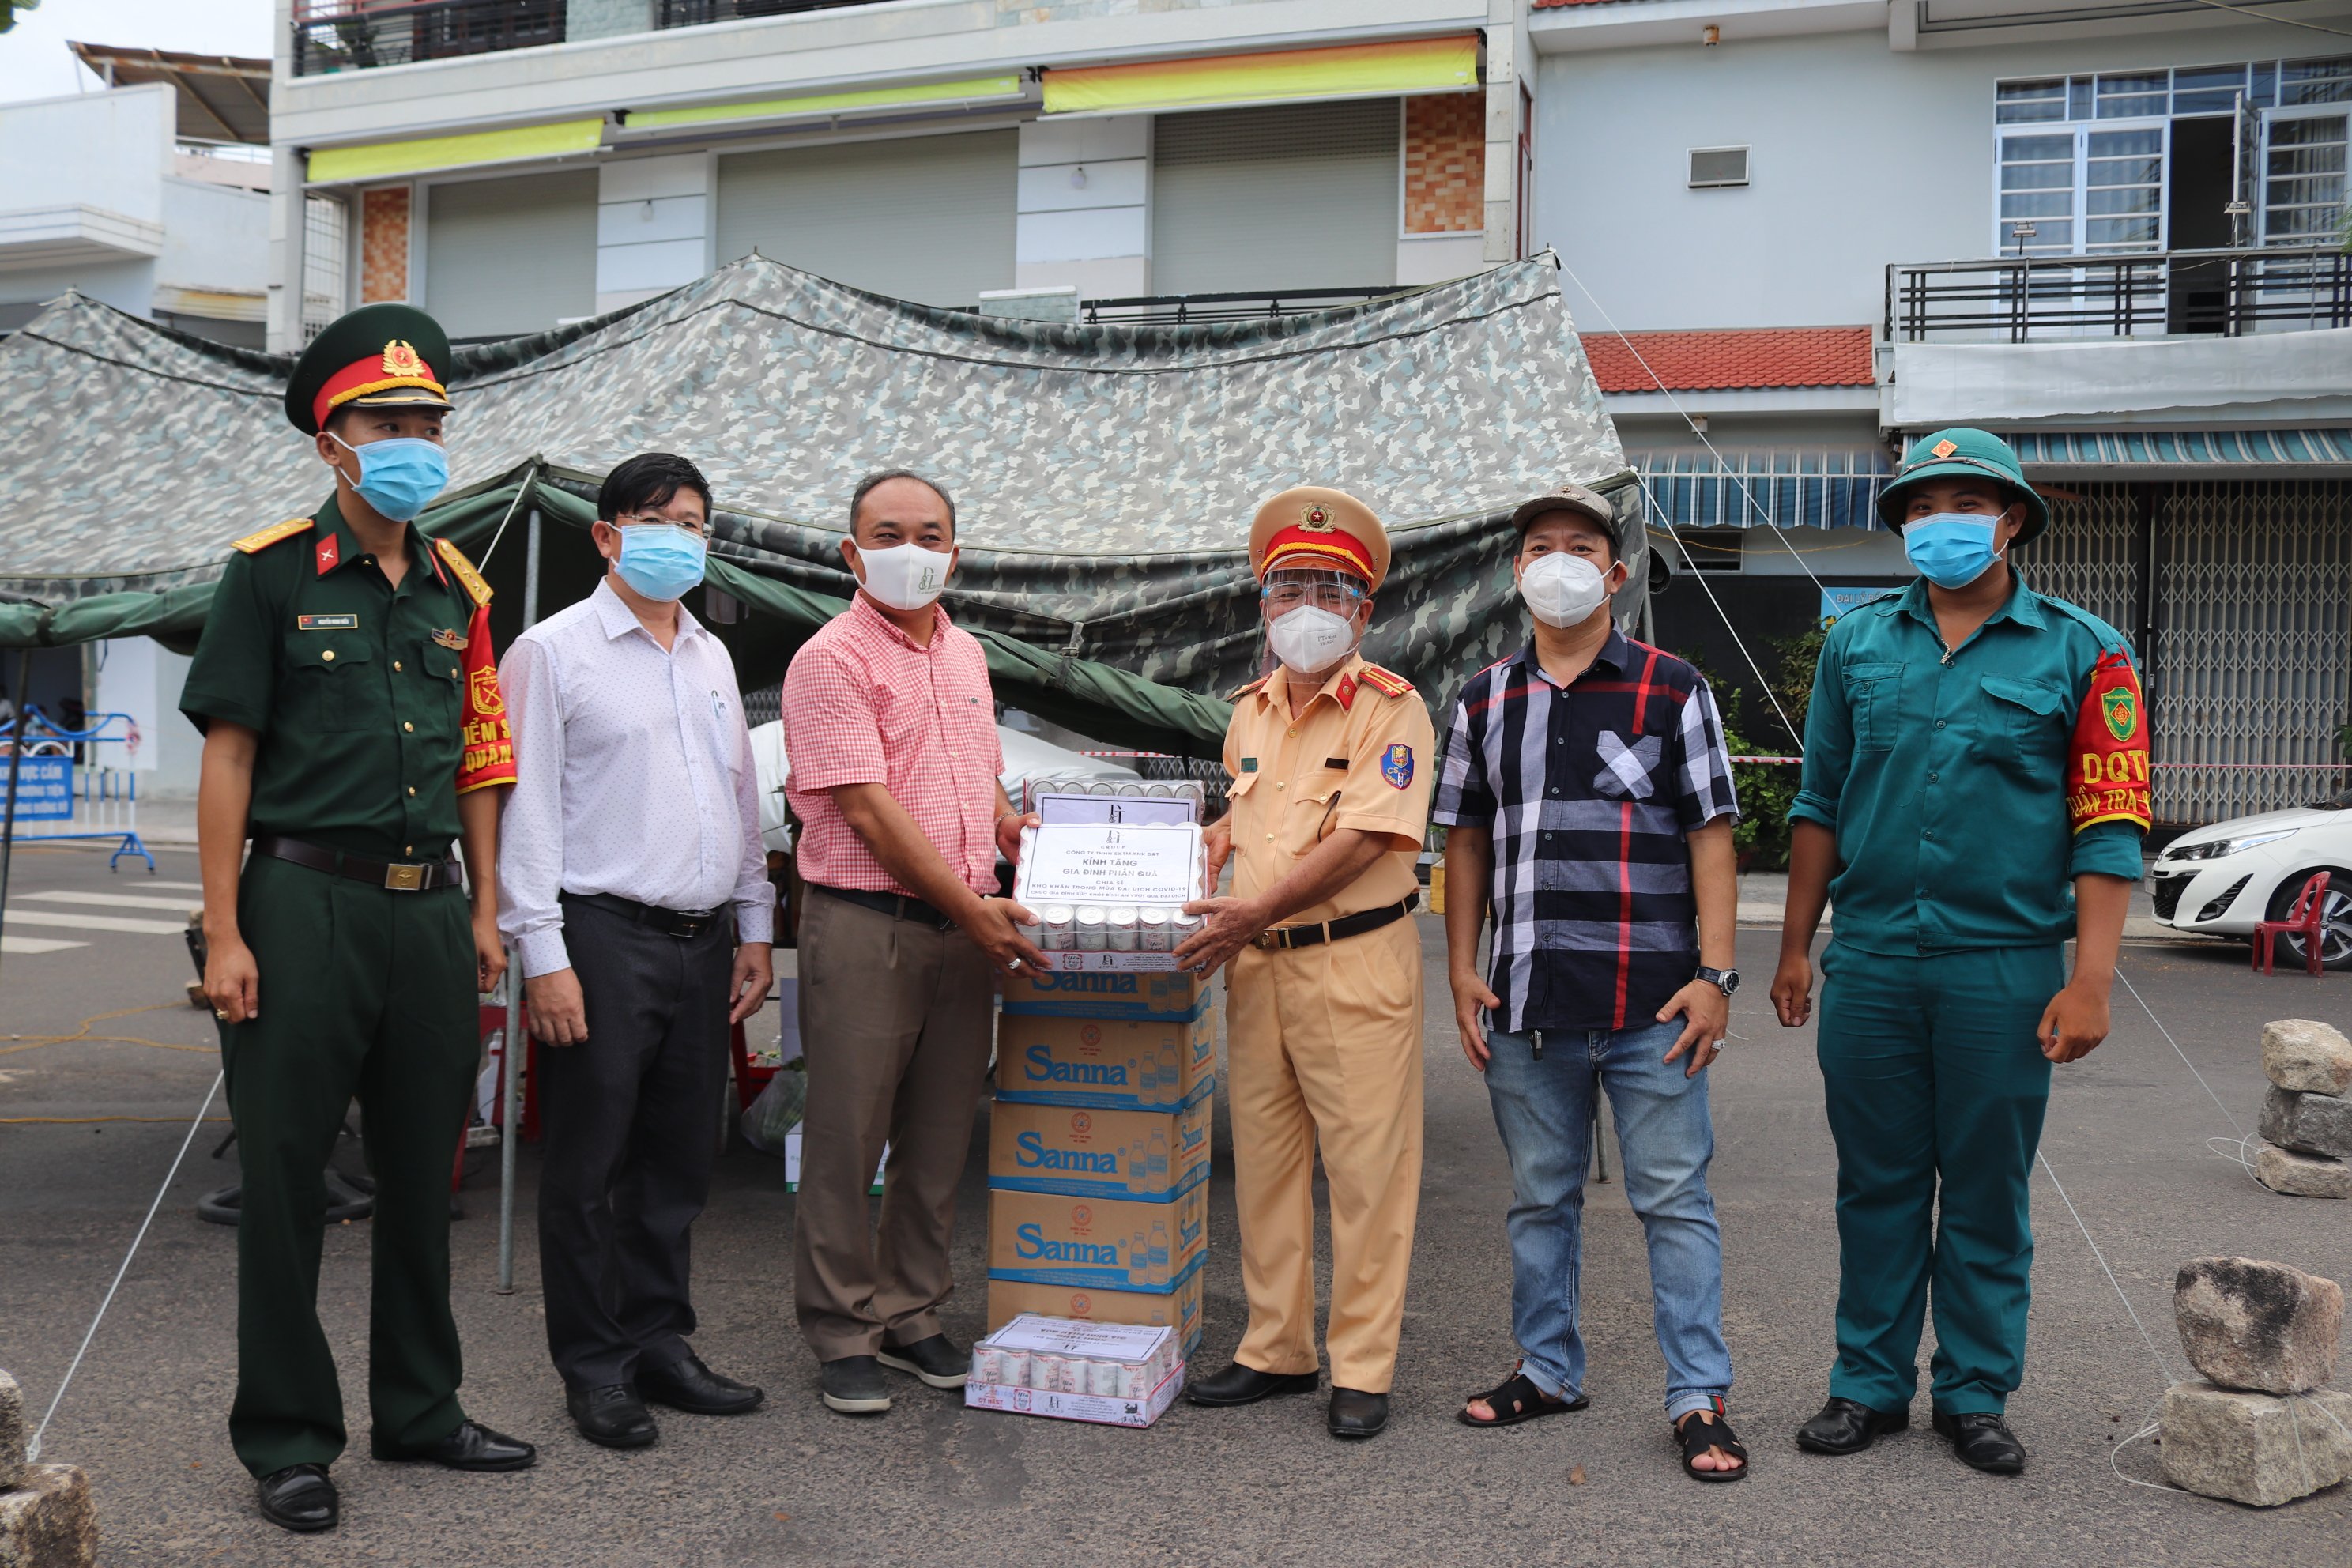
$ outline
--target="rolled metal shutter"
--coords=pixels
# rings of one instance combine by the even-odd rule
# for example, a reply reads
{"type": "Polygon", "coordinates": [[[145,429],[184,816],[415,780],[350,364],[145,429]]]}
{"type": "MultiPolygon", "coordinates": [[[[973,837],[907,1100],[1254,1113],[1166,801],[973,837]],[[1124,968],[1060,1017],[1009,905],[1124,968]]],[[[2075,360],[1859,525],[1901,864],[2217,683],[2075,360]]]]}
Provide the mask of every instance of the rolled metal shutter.
{"type": "Polygon", "coordinates": [[[758,253],[839,282],[897,298],[934,305],[972,306],[982,290],[1013,287],[1018,133],[1009,130],[795,148],[725,155],[719,160],[718,256],[722,262],[758,253]]]}
{"type": "Polygon", "coordinates": [[[595,308],[598,177],[593,169],[431,185],[425,198],[425,307],[453,338],[507,336],[551,330],[562,320],[593,315],[595,308]]]}
{"type": "Polygon", "coordinates": [[[1160,115],[1154,126],[1151,273],[1153,292],[1164,294],[1393,285],[1401,217],[1401,100],[1382,100],[1160,115]]]}

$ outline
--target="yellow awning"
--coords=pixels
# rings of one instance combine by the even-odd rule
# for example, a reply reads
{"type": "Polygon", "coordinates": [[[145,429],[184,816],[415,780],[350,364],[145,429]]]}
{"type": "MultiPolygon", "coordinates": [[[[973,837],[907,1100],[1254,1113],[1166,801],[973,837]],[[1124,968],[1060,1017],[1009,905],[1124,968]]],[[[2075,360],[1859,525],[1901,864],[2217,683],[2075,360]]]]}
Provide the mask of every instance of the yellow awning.
{"type": "Polygon", "coordinates": [[[1045,71],[1042,81],[1046,114],[1160,111],[1276,102],[1462,90],[1476,87],[1478,37],[1473,34],[1442,38],[1374,43],[1045,71]]]}
{"type": "Polygon", "coordinates": [[[559,123],[367,145],[320,149],[309,154],[308,181],[313,184],[349,183],[473,165],[530,160],[590,152],[600,146],[604,122],[601,117],[559,123]]]}
{"type": "Polygon", "coordinates": [[[1016,73],[982,78],[816,94],[755,101],[630,111],[625,118],[626,129],[639,130],[734,121],[775,120],[938,103],[1020,98],[1022,85],[1016,73]]]}

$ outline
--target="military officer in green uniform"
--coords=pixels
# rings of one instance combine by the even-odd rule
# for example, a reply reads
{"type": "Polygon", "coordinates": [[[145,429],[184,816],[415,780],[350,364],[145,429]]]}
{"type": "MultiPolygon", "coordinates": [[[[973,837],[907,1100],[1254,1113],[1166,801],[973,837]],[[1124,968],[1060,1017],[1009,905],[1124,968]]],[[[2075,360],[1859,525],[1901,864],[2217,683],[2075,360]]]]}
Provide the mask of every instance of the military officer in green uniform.
{"type": "Polygon", "coordinates": [[[1831,894],[1835,924],[1825,952],[1818,1053],[1837,1159],[1841,1276],[1828,1405],[1798,1431],[1799,1446],[1818,1453],[1852,1454],[1908,1422],[1924,1311],[1931,1299],[1937,1334],[1931,1392],[1933,1425],[1964,1463],[1994,1474],[2021,1471],[2026,1453],[2005,1420],[2005,1399],[2022,1381],[2032,1247],[2027,1192],[2054,1065],[2079,1060],[2105,1038],[2116,957],[2149,814],[2147,731],[2138,680],[2122,635],[2092,614],[2027,587],[2009,557],[2046,528],[2049,513],[2006,443],[1980,430],[1949,429],[1916,443],[1879,504],[1922,579],[1839,620],[1822,650],[1809,712],[1782,945],[1772,996],[1782,1025],[1800,1026],[1811,1015],[1811,944],[1831,894]],[[2077,942],[2071,977],[2063,960],[2068,936],[2077,942]]]}
{"type": "Polygon", "coordinates": [[[477,997],[503,970],[493,876],[499,787],[514,776],[480,577],[453,545],[426,540],[411,521],[446,485],[446,337],[428,315],[382,303],[350,312],[315,338],[293,370],[284,408],[333,478],[334,492],[313,516],[277,523],[236,542],[213,601],[180,706],[205,734],[198,812],[208,998],[215,1010],[243,1170],[238,1246],[238,1387],[229,1423],[236,1454],[257,1479],[263,1514],[290,1531],[331,1529],[339,1502],[326,1469],[346,1445],[335,1363],[316,1313],[324,1205],[322,1171],[351,1100],[361,1102],[367,1163],[375,1179],[370,1373],[373,1454],[472,1470],[520,1469],[535,1450],[468,1419],[458,1403],[462,1355],[450,1308],[447,1184],[478,1064],[477,997]]]}

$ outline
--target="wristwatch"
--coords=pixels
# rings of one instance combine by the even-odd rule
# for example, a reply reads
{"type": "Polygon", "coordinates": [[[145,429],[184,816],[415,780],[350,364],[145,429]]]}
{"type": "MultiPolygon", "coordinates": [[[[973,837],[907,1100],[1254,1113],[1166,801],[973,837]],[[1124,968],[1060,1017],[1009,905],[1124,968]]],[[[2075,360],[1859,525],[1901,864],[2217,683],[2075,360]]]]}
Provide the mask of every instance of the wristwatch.
{"type": "Polygon", "coordinates": [[[1695,979],[1713,984],[1727,997],[1736,993],[1741,977],[1736,969],[1716,969],[1702,965],[1696,969],[1695,979]]]}

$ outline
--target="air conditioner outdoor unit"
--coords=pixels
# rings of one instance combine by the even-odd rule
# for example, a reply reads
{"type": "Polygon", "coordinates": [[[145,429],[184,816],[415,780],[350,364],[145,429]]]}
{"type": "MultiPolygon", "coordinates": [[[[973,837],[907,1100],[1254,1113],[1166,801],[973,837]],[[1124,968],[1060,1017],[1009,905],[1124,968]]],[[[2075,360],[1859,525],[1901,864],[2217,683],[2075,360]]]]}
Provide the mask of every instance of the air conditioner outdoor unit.
{"type": "Polygon", "coordinates": [[[1750,184],[1749,164],[1750,147],[1745,146],[1689,149],[1688,186],[1695,189],[1746,186],[1750,184]]]}

